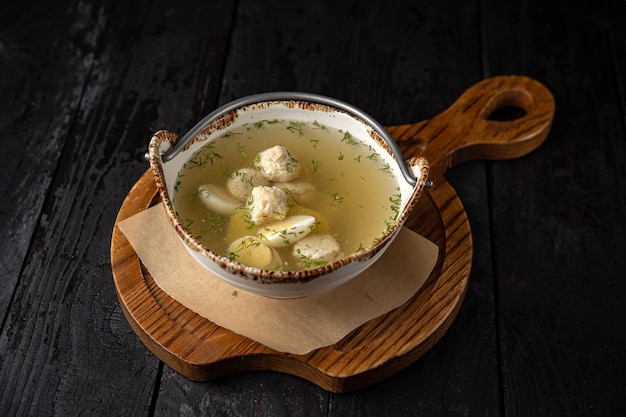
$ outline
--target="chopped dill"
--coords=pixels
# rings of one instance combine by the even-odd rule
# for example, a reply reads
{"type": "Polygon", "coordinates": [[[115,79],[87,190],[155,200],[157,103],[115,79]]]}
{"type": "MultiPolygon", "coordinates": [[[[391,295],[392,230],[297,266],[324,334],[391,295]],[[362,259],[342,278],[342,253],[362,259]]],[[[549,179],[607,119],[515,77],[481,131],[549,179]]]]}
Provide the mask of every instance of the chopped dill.
{"type": "Polygon", "coordinates": [[[244,133],[238,132],[234,132],[230,130],[227,131],[227,132],[222,135],[222,137],[226,138],[230,138],[234,136],[235,135],[241,135],[244,133]]]}
{"type": "Polygon", "coordinates": [[[358,144],[358,140],[357,142],[353,137],[350,132],[346,131],[343,136],[342,140],[341,141],[346,143],[350,145],[354,145],[358,144]]]}
{"type": "Polygon", "coordinates": [[[228,167],[224,169],[223,174],[226,178],[230,178],[232,176],[237,174],[238,173],[238,169],[232,167],[228,167]]]}
{"type": "Polygon", "coordinates": [[[304,269],[311,269],[324,266],[328,264],[328,262],[319,260],[317,261],[311,259],[302,253],[300,249],[297,249],[296,252],[297,253],[296,257],[298,262],[302,265],[304,269]]]}
{"type": "Polygon", "coordinates": [[[238,257],[239,257],[238,253],[246,249],[251,248],[259,247],[262,243],[257,239],[241,239],[237,245],[237,246],[233,252],[228,252],[228,256],[230,260],[234,260],[238,257]]]}
{"type": "MultiPolygon", "coordinates": [[[[252,219],[249,211],[246,211],[244,214],[244,222],[248,224],[249,225],[245,228],[248,230],[251,230],[255,228],[256,224],[252,219]]],[[[249,204],[251,204],[251,200],[249,200],[249,204]]]]}
{"type": "Polygon", "coordinates": [[[328,130],[326,126],[316,121],[314,121],[313,124],[314,125],[313,129],[319,129],[323,131],[326,130],[328,130]]]}
{"type": "Polygon", "coordinates": [[[246,154],[245,145],[242,145],[241,142],[238,142],[237,145],[237,153],[242,156],[246,156],[246,154]]]}
{"type": "Polygon", "coordinates": [[[395,213],[393,220],[397,219],[398,215],[399,215],[401,203],[401,194],[393,194],[389,199],[389,201],[393,204],[390,206],[391,210],[395,213]]]}
{"type": "Polygon", "coordinates": [[[213,167],[214,161],[223,157],[214,151],[214,143],[211,142],[201,148],[195,153],[192,156],[182,167],[190,169],[195,168],[201,168],[209,164],[213,167]]]}
{"type": "Polygon", "coordinates": [[[221,215],[214,215],[210,213],[207,213],[207,218],[206,220],[208,224],[209,230],[210,231],[217,229],[225,219],[225,217],[221,215]]]}
{"type": "Polygon", "coordinates": [[[328,193],[331,197],[334,203],[335,202],[342,203],[343,201],[343,197],[339,195],[338,191],[333,193],[328,193]]]}
{"type": "Polygon", "coordinates": [[[293,133],[298,133],[299,138],[300,137],[304,135],[303,128],[305,124],[304,122],[299,122],[291,120],[290,122],[289,120],[289,125],[286,129],[293,133]]]}
{"type": "Polygon", "coordinates": [[[267,124],[269,125],[281,123],[281,121],[277,119],[264,119],[253,123],[254,128],[259,129],[265,124],[267,124]]]}

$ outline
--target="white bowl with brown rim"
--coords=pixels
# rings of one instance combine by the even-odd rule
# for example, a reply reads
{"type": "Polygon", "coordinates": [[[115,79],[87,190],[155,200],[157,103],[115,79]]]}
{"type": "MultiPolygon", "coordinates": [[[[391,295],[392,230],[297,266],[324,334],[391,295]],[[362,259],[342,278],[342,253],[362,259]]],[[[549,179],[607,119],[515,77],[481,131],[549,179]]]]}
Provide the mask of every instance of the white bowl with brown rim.
{"type": "MultiPolygon", "coordinates": [[[[277,92],[248,96],[225,105],[208,115],[182,137],[167,131],[159,131],[152,137],[147,154],[168,219],[187,250],[196,261],[214,275],[237,288],[270,297],[287,298],[306,296],[334,288],[354,278],[378,260],[396,237],[416,203],[427,181],[428,161],[419,157],[405,161],[397,145],[384,128],[369,115],[349,104],[332,98],[313,94],[293,92],[277,92]],[[316,159],[324,160],[323,165],[317,161],[320,172],[340,172],[341,181],[350,187],[376,171],[381,171],[394,180],[383,191],[371,186],[371,192],[357,194],[362,201],[355,205],[362,208],[366,203],[390,208],[375,238],[362,243],[357,247],[342,247],[341,254],[327,262],[308,263],[300,269],[295,268],[295,262],[287,260],[289,255],[281,255],[281,264],[270,268],[261,268],[240,263],[237,257],[203,240],[180,213],[181,204],[176,197],[181,187],[181,176],[194,156],[202,149],[218,145],[223,141],[236,141],[241,151],[243,136],[252,150],[257,128],[282,128],[302,138],[310,148],[298,149],[297,158],[303,165],[302,173],[312,176],[317,173],[316,159]],[[348,159],[340,148],[319,149],[327,141],[329,146],[344,146],[347,136],[364,155],[348,159]],[[344,169],[334,166],[342,164],[346,167],[363,162],[369,163],[367,175],[351,178],[344,169]],[[327,132],[321,139],[314,135],[323,130],[327,132]]],[[[319,191],[317,200],[328,198],[337,203],[330,216],[335,222],[344,223],[339,216],[342,212],[351,218],[364,218],[368,215],[343,209],[343,198],[326,191],[319,191]]],[[[208,183],[225,183],[225,179],[213,174],[206,174],[208,183]]],[[[231,177],[238,163],[219,160],[229,171],[231,177]]],[[[325,224],[325,233],[333,235],[333,224],[325,224]]],[[[248,201],[240,205],[239,210],[251,210],[248,201]]],[[[233,219],[221,219],[225,229],[233,219]]],[[[334,178],[325,178],[327,182],[334,181],[338,175],[332,174],[334,178]]],[[[335,236],[342,246],[342,236],[335,236]]],[[[246,157],[254,158],[256,151],[246,157]]],[[[311,236],[318,232],[312,228],[311,236]]],[[[216,151],[212,155],[222,156],[216,151]]],[[[223,146],[236,146],[232,143],[223,146]]]]}

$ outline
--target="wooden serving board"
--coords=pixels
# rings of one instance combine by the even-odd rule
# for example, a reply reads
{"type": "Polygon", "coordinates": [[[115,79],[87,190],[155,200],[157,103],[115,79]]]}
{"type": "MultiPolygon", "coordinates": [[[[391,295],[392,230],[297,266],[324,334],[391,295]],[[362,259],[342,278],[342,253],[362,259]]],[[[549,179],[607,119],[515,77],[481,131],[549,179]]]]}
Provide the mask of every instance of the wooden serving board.
{"type": "Polygon", "coordinates": [[[480,159],[506,159],[522,156],[538,147],[548,136],[554,113],[553,95],[537,81],[522,76],[503,76],[485,80],[471,87],[448,110],[424,122],[388,127],[389,131],[399,144],[405,157],[423,156],[429,159],[434,186],[425,192],[405,225],[437,244],[441,250],[435,268],[419,292],[403,305],[357,328],[336,344],[302,355],[281,353],[216,325],[185,307],[170,297],[157,286],[126,239],[117,226],[118,222],[160,202],[151,171],[147,171],[131,189],[120,210],[112,235],[111,260],[114,280],[123,311],[135,333],[154,354],[173,369],[192,380],[209,380],[233,373],[255,370],[271,370],[300,376],[329,391],[345,392],[361,388],[386,378],[411,364],[432,347],[445,333],[458,313],[467,289],[472,259],[472,240],[470,227],[463,205],[444,175],[449,168],[461,162],[480,159]],[[522,109],[527,114],[512,121],[494,121],[488,119],[495,111],[507,107],[522,109]]]}

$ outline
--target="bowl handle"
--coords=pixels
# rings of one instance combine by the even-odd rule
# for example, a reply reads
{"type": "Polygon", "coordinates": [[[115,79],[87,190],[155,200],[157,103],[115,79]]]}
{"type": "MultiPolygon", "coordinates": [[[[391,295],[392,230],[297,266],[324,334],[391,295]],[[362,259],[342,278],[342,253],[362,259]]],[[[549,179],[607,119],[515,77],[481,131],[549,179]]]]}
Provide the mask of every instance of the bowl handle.
{"type": "Polygon", "coordinates": [[[165,130],[159,130],[151,138],[148,149],[144,156],[145,160],[152,163],[159,159],[163,159],[162,157],[169,149],[174,148],[176,144],[180,142],[180,137],[175,133],[165,130]]]}
{"type": "Polygon", "coordinates": [[[416,180],[414,192],[420,193],[424,187],[429,188],[433,186],[433,181],[429,177],[430,167],[429,162],[426,158],[422,157],[413,157],[406,161],[406,164],[412,175],[416,180]]]}

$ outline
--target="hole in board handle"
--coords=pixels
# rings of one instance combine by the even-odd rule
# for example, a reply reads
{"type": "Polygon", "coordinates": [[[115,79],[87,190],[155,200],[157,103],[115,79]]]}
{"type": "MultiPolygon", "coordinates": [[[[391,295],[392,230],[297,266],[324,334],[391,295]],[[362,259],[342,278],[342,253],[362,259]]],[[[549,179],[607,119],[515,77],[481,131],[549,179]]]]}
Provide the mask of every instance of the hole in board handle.
{"type": "Polygon", "coordinates": [[[528,91],[521,89],[515,89],[500,92],[493,97],[482,110],[480,116],[484,119],[490,121],[511,121],[519,119],[529,113],[533,105],[533,97],[528,91]]]}
{"type": "Polygon", "coordinates": [[[524,109],[519,107],[508,106],[504,107],[498,108],[486,117],[487,120],[492,121],[512,121],[521,118],[527,114],[527,113],[524,109]]]}

